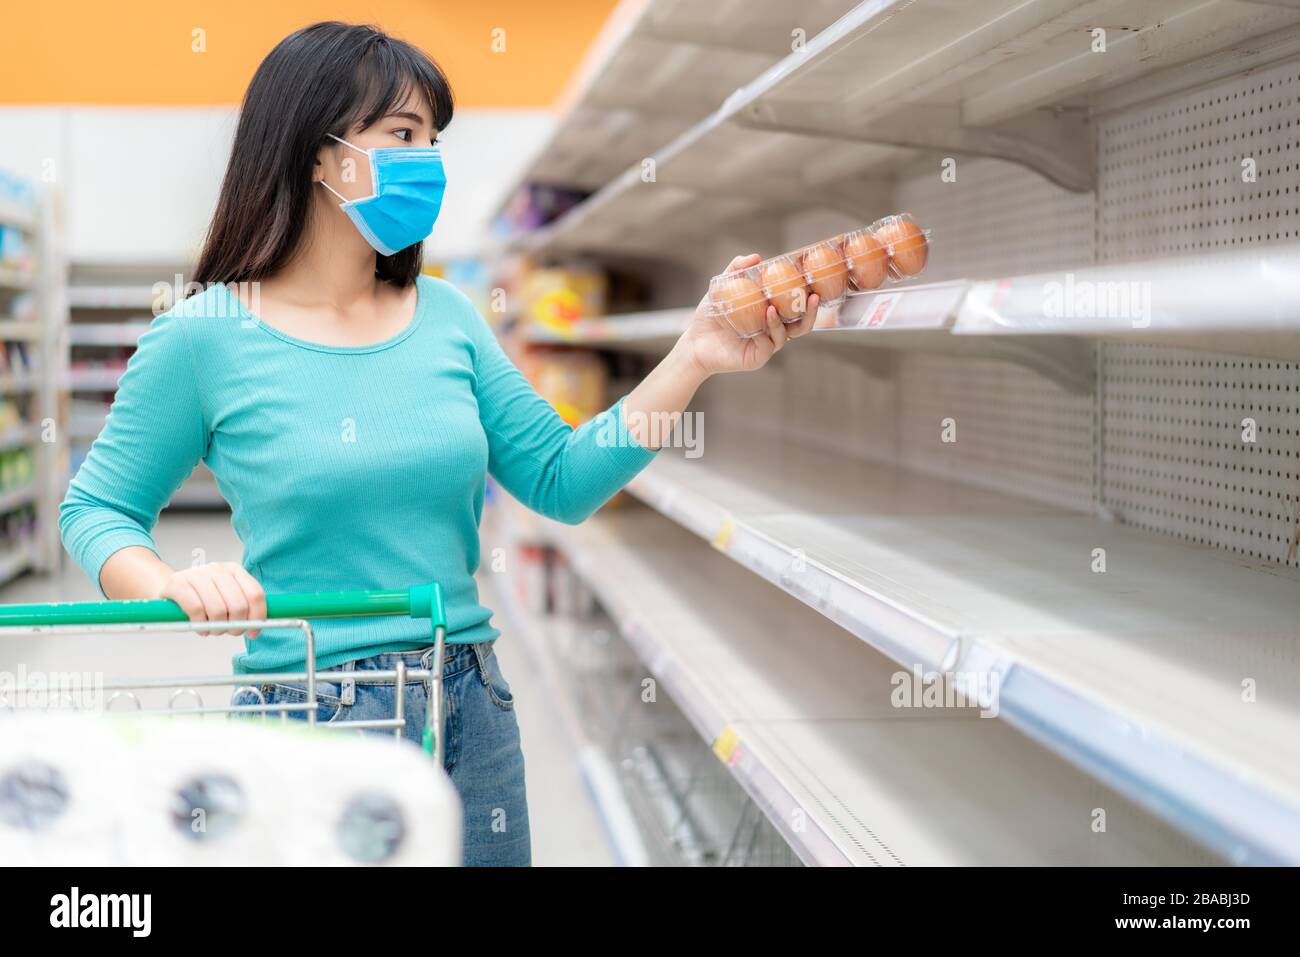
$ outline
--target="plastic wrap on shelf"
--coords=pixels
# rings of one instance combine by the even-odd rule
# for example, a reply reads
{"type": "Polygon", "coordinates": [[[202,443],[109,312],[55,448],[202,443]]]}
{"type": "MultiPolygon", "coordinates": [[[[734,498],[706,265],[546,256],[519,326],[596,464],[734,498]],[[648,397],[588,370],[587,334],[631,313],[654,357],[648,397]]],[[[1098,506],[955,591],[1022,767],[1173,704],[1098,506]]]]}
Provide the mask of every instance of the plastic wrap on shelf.
{"type": "Polygon", "coordinates": [[[905,213],[885,217],[870,225],[844,233],[762,261],[744,269],[721,274],[711,279],[707,307],[713,316],[723,319],[742,338],[750,338],[764,331],[768,306],[773,306],[784,323],[797,321],[804,315],[809,297],[815,293],[823,306],[836,306],[850,295],[872,291],[887,282],[901,282],[922,273],[928,261],[929,233],[905,213]]]}

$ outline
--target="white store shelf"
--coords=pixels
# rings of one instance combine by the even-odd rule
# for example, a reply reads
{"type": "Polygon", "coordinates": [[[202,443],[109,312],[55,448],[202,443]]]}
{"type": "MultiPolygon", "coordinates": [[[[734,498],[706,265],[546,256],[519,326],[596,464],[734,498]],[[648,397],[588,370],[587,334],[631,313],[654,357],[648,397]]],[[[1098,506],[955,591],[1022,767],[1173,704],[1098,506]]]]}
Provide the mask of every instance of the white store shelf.
{"type": "Polygon", "coordinates": [[[36,376],[29,372],[21,372],[17,373],[8,373],[0,374],[0,395],[5,395],[32,392],[38,384],[36,376]]]}
{"type": "MultiPolygon", "coordinates": [[[[816,334],[835,332],[835,338],[816,340],[824,345],[915,346],[1003,357],[1033,364],[1053,378],[1066,378],[1071,357],[1048,340],[1066,338],[1137,341],[1279,359],[1300,360],[1300,244],[1278,243],[1256,248],[978,281],[958,280],[936,283],[903,283],[848,297],[837,309],[823,309],[816,334]]],[[[691,309],[666,310],[576,323],[567,335],[529,329],[529,340],[605,346],[671,344],[690,320],[691,309]]],[[[1075,370],[1086,379],[1091,375],[1086,365],[1075,370]]]]}
{"type": "Polygon", "coordinates": [[[0,494],[0,515],[6,514],[27,505],[32,504],[35,500],[35,485],[30,484],[1,493],[0,494]]]}
{"type": "Polygon", "coordinates": [[[68,330],[69,344],[73,346],[122,346],[133,347],[137,345],[139,338],[149,327],[150,323],[146,320],[118,323],[83,323],[71,325],[68,330]]]}
{"type": "Polygon", "coordinates": [[[1287,5],[1226,0],[1191,4],[1178,0],[867,0],[729,97],[720,108],[653,152],[655,178],[647,182],[639,165],[624,172],[545,229],[521,239],[519,248],[539,256],[584,252],[697,260],[720,226],[735,224],[751,235],[803,208],[831,208],[868,222],[881,214],[889,178],[918,164],[949,156],[992,156],[1027,166],[1071,190],[1086,191],[1094,186],[1095,169],[1088,109],[1116,91],[1210,60],[1221,71],[1225,63],[1248,69],[1263,48],[1280,55],[1291,47],[1271,39],[1300,22],[1300,9],[1287,5]],[[1093,52],[1092,28],[1106,27],[1106,53],[1093,52]]]}
{"type": "Polygon", "coordinates": [[[1024,335],[1032,336],[1073,335],[1152,342],[1275,358],[1300,360],[1300,245],[1290,243],[1159,260],[1111,265],[974,283],[963,301],[952,330],[957,336],[1024,335]]]}
{"type": "Polygon", "coordinates": [[[0,320],[0,340],[11,341],[23,341],[28,342],[40,340],[42,328],[39,322],[24,320],[0,320]]]}
{"type": "Polygon", "coordinates": [[[890,701],[898,668],[816,614],[718,557],[681,530],[642,509],[601,514],[579,527],[554,526],[552,536],[611,613],[639,656],[805,862],[836,865],[1191,863],[1209,859],[1169,829],[996,720],[981,718],[975,708],[895,708],[890,701]],[[1089,815],[1099,806],[1108,808],[1108,834],[1092,834],[1089,815]]]}
{"type": "Polygon", "coordinates": [[[532,322],[527,325],[525,333],[527,341],[536,344],[614,345],[655,344],[671,344],[685,331],[694,313],[693,309],[684,308],[652,311],[578,320],[566,329],[551,329],[532,322]]]}
{"type": "Polygon", "coordinates": [[[112,391],[116,389],[120,379],[126,370],[122,367],[86,368],[70,369],[67,374],[66,383],[68,389],[73,391],[92,392],[112,391]]]}
{"type": "Polygon", "coordinates": [[[34,287],[34,279],[30,272],[10,266],[0,265],[0,290],[25,291],[34,287]]]}
{"type": "Polygon", "coordinates": [[[1300,862],[1300,666],[1294,651],[1300,587],[1294,575],[1220,551],[1184,545],[1127,527],[982,489],[729,429],[713,429],[702,459],[662,456],[628,487],[634,494],[745,566],[909,668],[998,676],[1002,717],[1235,862],[1300,862]],[[1105,549],[1107,572],[1092,572],[1096,549],[1105,549]],[[1258,701],[1243,700],[1243,681],[1256,683],[1258,701]]]}
{"type": "Polygon", "coordinates": [[[158,297],[158,292],[151,286],[140,284],[130,285],[72,285],[67,290],[67,301],[70,308],[148,310],[153,308],[158,297]]]}
{"type": "Polygon", "coordinates": [[[794,6],[784,0],[726,0],[705,4],[681,0],[624,0],[614,11],[556,106],[562,116],[546,146],[525,170],[520,182],[546,183],[595,190],[706,115],[724,99],[790,51],[798,29],[813,36],[852,7],[852,0],[806,0],[794,6]]]}

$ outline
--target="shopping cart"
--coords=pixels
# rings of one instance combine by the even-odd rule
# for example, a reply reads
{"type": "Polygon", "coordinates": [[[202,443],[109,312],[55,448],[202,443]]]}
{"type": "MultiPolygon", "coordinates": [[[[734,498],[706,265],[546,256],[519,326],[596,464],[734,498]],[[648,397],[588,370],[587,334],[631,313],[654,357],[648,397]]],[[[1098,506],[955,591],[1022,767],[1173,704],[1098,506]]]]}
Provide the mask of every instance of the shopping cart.
{"type": "Polygon", "coordinates": [[[107,634],[190,631],[202,634],[272,628],[295,628],[303,633],[304,672],[250,673],[180,677],[136,678],[102,682],[102,690],[109,695],[104,707],[110,710],[121,701],[138,712],[161,711],[168,713],[278,715],[285,721],[292,712],[304,712],[308,724],[331,729],[356,730],[391,730],[399,740],[408,721],[404,707],[405,691],[410,681],[427,681],[429,692],[421,744],[439,768],[443,763],[443,664],[446,628],[441,592],[437,583],[397,590],[303,593],[267,595],[267,619],[211,622],[192,622],[177,604],[169,600],[146,600],[0,605],[0,637],[92,633],[107,634]],[[311,619],[402,615],[430,621],[433,655],[431,668],[407,668],[399,661],[393,671],[318,671],[311,619]],[[319,682],[395,683],[395,710],[392,718],[317,723],[318,701],[317,687],[319,682]],[[304,701],[267,703],[260,686],[271,684],[297,684],[305,688],[304,701]],[[258,704],[205,704],[198,688],[234,687],[231,699],[248,692],[258,704]],[[172,690],[165,709],[146,709],[136,693],[150,689],[172,690]]]}

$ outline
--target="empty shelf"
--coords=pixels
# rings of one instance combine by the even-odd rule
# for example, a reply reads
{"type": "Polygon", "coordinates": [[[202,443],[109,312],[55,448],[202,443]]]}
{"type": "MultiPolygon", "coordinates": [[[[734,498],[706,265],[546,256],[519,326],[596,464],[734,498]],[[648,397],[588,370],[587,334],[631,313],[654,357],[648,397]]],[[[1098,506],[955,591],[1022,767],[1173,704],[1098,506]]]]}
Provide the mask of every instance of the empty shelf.
{"type": "Polygon", "coordinates": [[[629,486],[633,493],[730,556],[906,666],[954,673],[959,688],[996,680],[999,715],[1237,862],[1300,861],[1300,655],[1295,634],[1300,615],[1300,582],[1285,570],[1165,539],[1099,519],[934,477],[792,445],[778,446],[735,429],[713,431],[703,457],[693,460],[663,455],[629,486]]]}
{"type": "Polygon", "coordinates": [[[1041,749],[1001,722],[980,717],[973,707],[897,707],[890,701],[901,669],[821,617],[749,575],[652,513],[637,509],[603,514],[579,527],[553,526],[551,534],[611,614],[647,666],[806,863],[845,865],[1205,863],[1211,858],[1133,804],[1041,749]],[[1105,809],[1106,833],[1091,829],[1097,809],[1105,809]]]}

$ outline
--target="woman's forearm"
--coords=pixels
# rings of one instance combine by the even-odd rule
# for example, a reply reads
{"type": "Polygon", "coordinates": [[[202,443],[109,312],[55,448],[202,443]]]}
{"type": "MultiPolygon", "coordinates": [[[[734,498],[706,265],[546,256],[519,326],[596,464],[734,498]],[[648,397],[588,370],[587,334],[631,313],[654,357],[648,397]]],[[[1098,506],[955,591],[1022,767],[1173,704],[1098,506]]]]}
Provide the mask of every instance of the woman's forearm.
{"type": "Polygon", "coordinates": [[[662,361],[624,398],[624,416],[628,430],[637,442],[647,449],[656,449],[666,441],[700,386],[710,376],[696,360],[688,344],[680,339],[662,361]]]}
{"type": "Polygon", "coordinates": [[[100,572],[100,585],[107,597],[115,600],[152,599],[160,596],[166,583],[174,573],[173,569],[161,560],[149,549],[142,546],[130,546],[118,550],[105,561],[100,572]]]}

